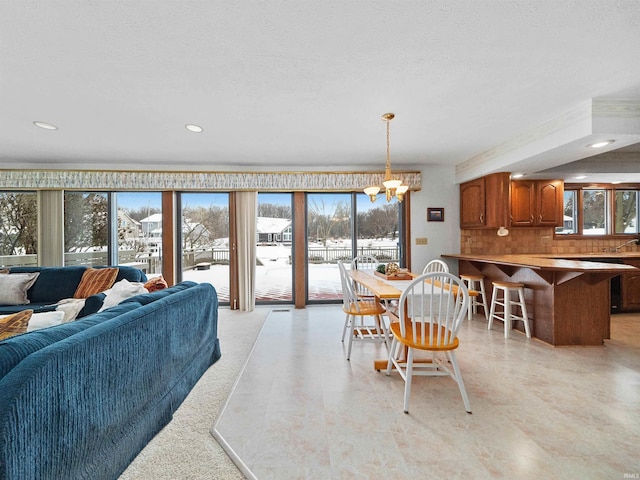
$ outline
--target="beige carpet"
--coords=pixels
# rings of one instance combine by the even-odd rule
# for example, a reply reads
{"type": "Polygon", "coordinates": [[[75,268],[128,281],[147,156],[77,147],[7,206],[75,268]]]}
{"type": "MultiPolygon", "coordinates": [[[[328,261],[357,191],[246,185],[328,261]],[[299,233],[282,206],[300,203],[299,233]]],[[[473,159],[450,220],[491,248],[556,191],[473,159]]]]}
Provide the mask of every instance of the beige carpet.
{"type": "Polygon", "coordinates": [[[238,376],[248,357],[267,316],[270,312],[271,308],[258,308],[252,312],[241,312],[224,309],[219,310],[218,335],[220,340],[222,356],[214,365],[207,370],[174,415],[173,419],[140,453],[120,477],[121,480],[202,479],[213,480],[222,479],[226,480],[243,479],[242,475],[210,433],[210,429],[224,405],[238,376]]]}

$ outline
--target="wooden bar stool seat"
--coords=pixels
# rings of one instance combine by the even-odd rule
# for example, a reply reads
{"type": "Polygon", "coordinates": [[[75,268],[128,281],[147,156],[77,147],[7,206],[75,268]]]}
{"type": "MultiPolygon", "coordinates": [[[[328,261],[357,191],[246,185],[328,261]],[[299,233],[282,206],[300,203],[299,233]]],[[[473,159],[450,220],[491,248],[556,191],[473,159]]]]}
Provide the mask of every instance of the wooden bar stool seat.
{"type": "Polygon", "coordinates": [[[531,338],[531,334],[524,296],[524,291],[525,285],[521,283],[492,281],[493,289],[489,316],[488,329],[491,329],[493,320],[496,319],[504,322],[504,334],[505,338],[509,338],[509,331],[512,327],[512,322],[516,320],[523,321],[527,338],[531,338]],[[501,306],[502,310],[498,311],[496,306],[501,306]],[[518,306],[520,309],[519,316],[516,311],[518,306]]]}
{"type": "Polygon", "coordinates": [[[469,290],[474,290],[480,293],[476,296],[470,296],[470,305],[468,311],[468,320],[471,321],[473,314],[476,314],[478,306],[482,307],[484,316],[488,321],[489,317],[489,310],[486,297],[484,282],[484,275],[465,274],[461,274],[460,277],[462,281],[466,283],[469,290]]]}

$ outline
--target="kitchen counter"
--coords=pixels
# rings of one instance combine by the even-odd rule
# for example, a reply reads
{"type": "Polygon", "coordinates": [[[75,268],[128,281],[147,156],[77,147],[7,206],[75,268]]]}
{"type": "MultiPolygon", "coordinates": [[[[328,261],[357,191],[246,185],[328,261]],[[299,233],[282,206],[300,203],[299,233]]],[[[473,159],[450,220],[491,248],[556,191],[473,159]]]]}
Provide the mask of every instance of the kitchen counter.
{"type": "MultiPolygon", "coordinates": [[[[638,272],[636,267],[619,263],[608,263],[605,259],[640,259],[640,253],[600,252],[602,253],[557,255],[535,254],[478,255],[468,254],[446,254],[442,257],[458,259],[460,273],[485,275],[485,286],[489,299],[492,291],[492,281],[510,281],[525,283],[525,296],[533,337],[555,346],[578,345],[602,345],[605,339],[609,338],[610,310],[610,290],[609,279],[623,273],[638,272]]],[[[516,325],[517,330],[523,330],[523,325],[516,325]]]]}
{"type": "Polygon", "coordinates": [[[546,271],[572,271],[588,273],[613,273],[617,274],[637,270],[632,266],[605,262],[595,262],[591,260],[581,260],[586,258],[599,259],[616,259],[627,258],[640,258],[640,254],[629,255],[609,253],[611,254],[574,254],[556,255],[534,254],[475,255],[471,254],[446,254],[441,256],[477,262],[492,263],[508,266],[526,267],[537,270],[546,271]]]}

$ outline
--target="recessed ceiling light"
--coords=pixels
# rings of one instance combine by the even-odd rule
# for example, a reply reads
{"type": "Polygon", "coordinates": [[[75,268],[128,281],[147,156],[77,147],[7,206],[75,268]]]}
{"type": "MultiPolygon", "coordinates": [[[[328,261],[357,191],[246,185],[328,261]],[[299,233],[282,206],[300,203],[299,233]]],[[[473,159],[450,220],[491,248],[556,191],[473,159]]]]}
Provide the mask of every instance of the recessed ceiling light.
{"type": "Polygon", "coordinates": [[[622,181],[612,181],[611,184],[618,184],[622,183],[622,181]]]}
{"type": "Polygon", "coordinates": [[[203,128],[201,126],[193,124],[186,124],[185,127],[187,130],[195,133],[199,133],[203,132],[203,128]]]}
{"type": "Polygon", "coordinates": [[[587,178],[587,175],[581,175],[573,177],[578,180],[581,180],[587,178]]]}
{"type": "Polygon", "coordinates": [[[59,128],[58,127],[52,124],[44,122],[38,121],[34,121],[33,124],[40,128],[50,130],[56,130],[59,128]]]}
{"type": "Polygon", "coordinates": [[[521,178],[525,175],[522,173],[516,173],[518,174],[514,174],[513,173],[512,178],[521,178]]]}
{"type": "Polygon", "coordinates": [[[588,147],[593,148],[602,148],[613,143],[614,143],[615,140],[606,140],[604,141],[598,142],[588,145],[588,147]]]}

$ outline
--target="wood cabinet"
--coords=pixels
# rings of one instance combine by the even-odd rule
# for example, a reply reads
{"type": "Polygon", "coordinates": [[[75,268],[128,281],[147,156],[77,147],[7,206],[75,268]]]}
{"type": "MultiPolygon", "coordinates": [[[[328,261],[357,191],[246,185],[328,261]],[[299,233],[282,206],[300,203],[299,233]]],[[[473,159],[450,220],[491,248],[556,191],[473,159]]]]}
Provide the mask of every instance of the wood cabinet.
{"type": "MultiPolygon", "coordinates": [[[[621,294],[622,300],[621,311],[640,311],[640,270],[639,272],[627,273],[621,275],[621,294]]],[[[639,267],[640,267],[640,260],[630,259],[623,263],[639,267]]]]}
{"type": "Polygon", "coordinates": [[[564,186],[562,180],[524,180],[511,182],[510,213],[510,226],[515,227],[523,227],[546,226],[554,227],[563,225],[563,216],[564,186]]]}
{"type": "Polygon", "coordinates": [[[509,202],[509,173],[503,172],[488,175],[465,183],[460,185],[460,228],[496,228],[507,225],[509,202]]]}

